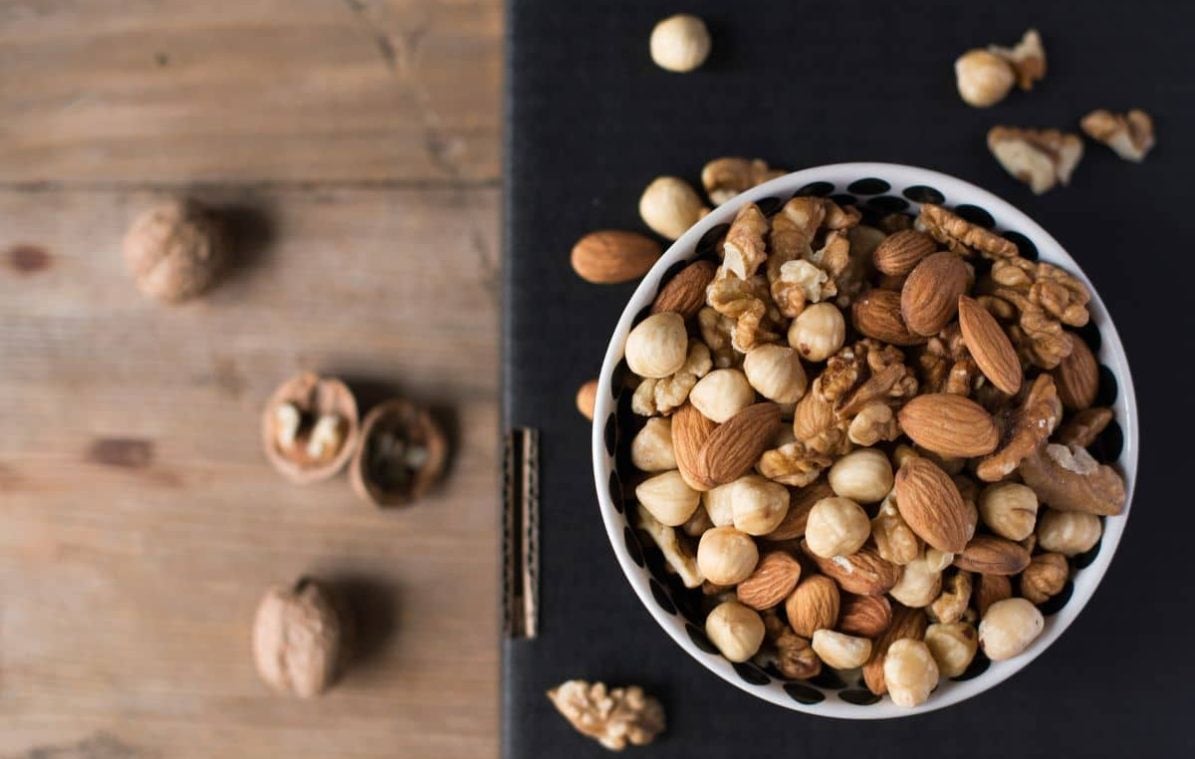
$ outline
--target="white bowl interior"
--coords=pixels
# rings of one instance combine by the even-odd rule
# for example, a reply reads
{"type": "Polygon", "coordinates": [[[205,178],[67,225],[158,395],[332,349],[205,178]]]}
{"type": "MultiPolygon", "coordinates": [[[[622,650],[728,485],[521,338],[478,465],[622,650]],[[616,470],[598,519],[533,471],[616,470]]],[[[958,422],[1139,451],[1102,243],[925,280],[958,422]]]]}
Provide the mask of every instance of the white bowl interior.
{"type": "Polygon", "coordinates": [[[992,688],[1034,660],[1060,636],[1085,606],[1107,569],[1124,530],[1135,484],[1138,453],[1138,416],[1131,377],[1121,341],[1101,299],[1074,259],[1041,227],[1005,201],[973,185],[941,173],[903,165],[879,163],[846,163],[801,170],[761,185],[720,206],[677,240],[644,278],[626,306],[609,343],[599,379],[592,440],[595,483],[607,534],[627,579],[650,613],[677,644],[719,677],[756,696],[783,707],[819,715],[853,719],[877,719],[907,716],[946,707],[992,688]],[[650,305],[667,274],[713,245],[719,233],[711,231],[730,222],[738,209],[750,201],[774,210],[796,194],[849,195],[862,207],[884,212],[901,210],[916,214],[920,202],[939,202],[974,220],[990,221],[992,228],[1014,240],[1025,255],[1035,249],[1039,259],[1061,266],[1081,279],[1091,291],[1091,324],[1084,333],[1101,364],[1101,403],[1112,406],[1122,442],[1113,462],[1124,475],[1129,502],[1123,515],[1104,519],[1103,539],[1092,551],[1071,562],[1080,568],[1070,588],[1042,609],[1047,613],[1044,631],[1024,653],[1008,661],[990,662],[983,658],[960,678],[944,680],[926,703],[912,710],[895,706],[887,697],[877,701],[855,678],[826,675],[809,683],[786,681],[751,664],[734,664],[722,657],[704,636],[702,619],[692,614],[694,604],[649,560],[627,518],[634,501],[623,496],[615,455],[623,443],[618,427],[619,401],[627,405],[630,393],[613,380],[622,362],[626,335],[650,305]]]}

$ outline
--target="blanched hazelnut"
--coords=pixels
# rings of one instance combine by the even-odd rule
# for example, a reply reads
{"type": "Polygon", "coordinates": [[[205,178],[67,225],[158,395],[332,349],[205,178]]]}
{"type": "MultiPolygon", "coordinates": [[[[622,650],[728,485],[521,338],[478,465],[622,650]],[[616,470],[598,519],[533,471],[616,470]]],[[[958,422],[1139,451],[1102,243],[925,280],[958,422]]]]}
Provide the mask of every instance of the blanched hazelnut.
{"type": "Polygon", "coordinates": [[[819,500],[810,511],[806,525],[805,538],[810,551],[823,558],[853,554],[863,546],[870,534],[871,525],[866,513],[858,503],[846,497],[830,497],[819,500]]]}
{"type": "Polygon", "coordinates": [[[657,65],[666,70],[679,73],[689,72],[701,66],[709,55],[711,48],[711,39],[705,23],[698,17],[688,14],[676,14],[657,23],[652,32],[650,39],[650,50],[652,59],[657,65]]]}
{"type": "Polygon", "coordinates": [[[811,641],[813,649],[824,664],[834,669],[845,670],[860,667],[871,657],[872,641],[866,638],[853,636],[827,629],[819,629],[814,632],[811,641]]]}
{"type": "Polygon", "coordinates": [[[883,671],[885,684],[894,703],[904,707],[912,707],[924,703],[938,683],[940,675],[938,666],[929,648],[924,642],[908,638],[903,638],[891,643],[884,658],[883,671]]]}
{"type": "Polygon", "coordinates": [[[696,409],[713,422],[722,423],[728,420],[755,400],[755,393],[743,372],[736,369],[715,369],[699,380],[690,392],[689,400],[696,409]]]}
{"type": "Polygon", "coordinates": [[[957,677],[963,674],[970,665],[978,649],[978,633],[972,625],[962,622],[930,624],[924,636],[924,641],[933,656],[941,675],[945,677],[957,677]]]}
{"type": "Polygon", "coordinates": [[[662,524],[669,526],[679,526],[690,518],[700,503],[700,493],[687,485],[678,471],[674,470],[649,478],[636,487],[635,494],[640,503],[662,524]]]}
{"type": "Polygon", "coordinates": [[[832,303],[825,302],[810,305],[797,316],[790,326],[787,337],[789,345],[793,348],[806,360],[812,362],[824,361],[843,347],[846,331],[845,320],[840,310],[832,303]]]}
{"type": "Polygon", "coordinates": [[[980,643],[986,655],[994,661],[1009,659],[1023,652],[1041,632],[1044,625],[1044,617],[1034,604],[1023,598],[1009,598],[992,604],[983,616],[978,629],[980,643]]]}
{"type": "Polygon", "coordinates": [[[746,356],[742,367],[751,386],[764,397],[781,404],[794,403],[803,396],[807,388],[807,378],[797,353],[793,349],[773,344],[767,344],[754,347],[746,356]]]}
{"type": "Polygon", "coordinates": [[[1048,552],[1057,552],[1069,557],[1085,553],[1098,543],[1102,534],[1102,525],[1098,516],[1084,512],[1067,512],[1048,509],[1040,518],[1037,528],[1038,547],[1048,552]]]}
{"type": "Polygon", "coordinates": [[[711,489],[702,493],[702,503],[713,524],[718,527],[732,526],[734,521],[733,500],[734,481],[711,489]]]}
{"type": "Polygon", "coordinates": [[[705,532],[698,543],[697,560],[700,571],[709,581],[718,585],[728,586],[737,584],[751,575],[757,565],[759,556],[756,544],[750,536],[732,527],[716,527],[705,532]]]}
{"type": "Polygon", "coordinates": [[[644,222],[654,231],[667,239],[674,240],[680,237],[701,218],[706,209],[696,191],[685,181],[677,177],[663,176],[652,181],[645,190],[639,201],[639,212],[644,222]]]}
{"type": "Polygon", "coordinates": [[[956,82],[959,93],[963,100],[970,105],[982,108],[994,105],[1006,97],[1015,83],[1015,73],[1011,65],[1002,57],[983,49],[972,49],[955,61],[956,82]]]}
{"type": "Polygon", "coordinates": [[[731,483],[732,488],[730,498],[732,506],[733,522],[735,528],[750,535],[765,535],[773,531],[782,522],[788,511],[790,498],[787,487],[758,475],[747,475],[731,483]]]}
{"type": "Polygon", "coordinates": [[[625,355],[629,368],[637,375],[647,378],[660,378],[670,376],[684,365],[688,351],[688,339],[683,318],[675,312],[664,312],[650,315],[631,330],[626,340],[625,355]]]}
{"type": "Polygon", "coordinates": [[[872,448],[864,448],[852,452],[844,456],[834,463],[828,473],[828,481],[836,494],[860,503],[872,503],[881,501],[893,489],[894,479],[892,467],[887,457],[882,451],[872,448]]]}
{"type": "Polygon", "coordinates": [[[889,590],[889,594],[898,601],[911,608],[922,608],[931,604],[940,595],[942,584],[941,572],[931,571],[924,556],[906,564],[897,584],[889,590]]]}
{"type": "Polygon", "coordinates": [[[1001,482],[986,487],[980,495],[978,506],[981,519],[996,534],[1014,541],[1020,541],[1032,534],[1037,518],[1038,498],[1032,489],[1020,483],[1010,482],[1001,482]]]}
{"type": "Polygon", "coordinates": [[[672,442],[671,419],[664,417],[653,417],[648,420],[643,428],[633,439],[631,445],[631,459],[634,466],[643,472],[661,472],[678,468],[672,442]]]}
{"type": "Polygon", "coordinates": [[[732,662],[745,662],[758,652],[765,634],[765,625],[760,615],[754,610],[734,600],[726,600],[716,607],[708,614],[705,625],[706,635],[725,657],[732,662]]]}

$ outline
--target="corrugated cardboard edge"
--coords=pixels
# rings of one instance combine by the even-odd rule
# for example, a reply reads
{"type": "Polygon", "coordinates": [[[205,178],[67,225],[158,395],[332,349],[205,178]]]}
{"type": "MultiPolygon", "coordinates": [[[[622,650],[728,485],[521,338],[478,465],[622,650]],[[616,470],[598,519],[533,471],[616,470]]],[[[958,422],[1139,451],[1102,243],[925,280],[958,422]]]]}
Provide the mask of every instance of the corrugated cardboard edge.
{"type": "Polygon", "coordinates": [[[539,563],[538,486],[538,430],[526,428],[515,428],[507,433],[505,444],[504,471],[504,512],[503,545],[504,581],[503,600],[503,630],[507,638],[534,639],[537,633],[539,563]]]}

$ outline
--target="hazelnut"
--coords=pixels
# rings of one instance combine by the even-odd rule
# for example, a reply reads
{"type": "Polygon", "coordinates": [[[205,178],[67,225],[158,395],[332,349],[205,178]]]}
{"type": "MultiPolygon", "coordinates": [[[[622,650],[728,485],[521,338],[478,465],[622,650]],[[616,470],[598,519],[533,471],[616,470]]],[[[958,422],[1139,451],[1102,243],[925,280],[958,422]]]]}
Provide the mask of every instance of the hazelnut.
{"type": "Polygon", "coordinates": [[[678,14],[658,22],[652,32],[650,40],[651,57],[656,64],[666,70],[679,73],[689,72],[701,66],[709,55],[711,48],[711,39],[705,23],[698,17],[687,14],[678,14]]]}
{"type": "Polygon", "coordinates": [[[353,394],[343,382],[335,378],[322,378],[308,371],[290,379],[278,387],[265,406],[262,418],[262,439],[265,455],[275,469],[295,483],[306,484],[327,479],[339,472],[353,455],[358,435],[357,405],[353,394]]]}
{"type": "Polygon", "coordinates": [[[598,383],[597,379],[591,379],[582,384],[579,388],[576,394],[575,399],[576,406],[579,412],[587,419],[593,421],[598,383]]]}
{"type": "Polygon", "coordinates": [[[661,524],[674,527],[684,524],[692,515],[699,505],[701,496],[699,492],[690,488],[678,471],[672,470],[652,477],[639,484],[635,490],[636,498],[661,524]]]}
{"type": "Polygon", "coordinates": [[[941,677],[957,677],[963,674],[970,665],[978,649],[978,633],[972,625],[961,622],[939,623],[929,625],[924,636],[924,642],[929,649],[938,667],[941,677]]]}
{"type": "Polygon", "coordinates": [[[939,596],[942,586],[941,572],[931,570],[925,558],[920,557],[905,565],[898,582],[889,590],[889,594],[899,602],[911,608],[922,608],[928,606],[939,596]]]}
{"type": "Polygon", "coordinates": [[[841,594],[834,580],[824,575],[811,575],[801,580],[797,586],[785,601],[785,611],[790,627],[800,636],[810,638],[817,629],[832,629],[836,625],[841,605],[841,594]]]}
{"type": "Polygon", "coordinates": [[[633,328],[628,335],[625,347],[625,356],[629,368],[637,375],[647,378],[661,378],[671,376],[684,365],[688,354],[688,338],[683,318],[675,312],[663,312],[649,316],[633,328]]]}
{"type": "Polygon", "coordinates": [[[1043,615],[1031,602],[1023,598],[1009,598],[992,604],[983,616],[978,629],[980,643],[986,655],[994,661],[1009,659],[1024,651],[1041,632],[1044,625],[1043,615]]]}
{"type": "Polygon", "coordinates": [[[716,527],[707,531],[702,535],[698,545],[697,560],[699,570],[712,583],[725,586],[735,585],[750,576],[758,563],[758,550],[754,541],[750,536],[732,527],[716,527]]]}
{"type": "Polygon", "coordinates": [[[817,502],[810,511],[805,529],[805,539],[811,552],[823,558],[852,554],[858,551],[870,536],[871,524],[867,514],[858,503],[846,497],[827,497],[817,502]]]}
{"type": "Polygon", "coordinates": [[[693,406],[707,418],[720,424],[727,421],[741,410],[754,402],[755,394],[745,375],[737,369],[715,369],[699,380],[690,392],[689,399],[693,406]]]}
{"type": "Polygon", "coordinates": [[[893,489],[894,479],[892,467],[887,457],[882,451],[872,448],[865,448],[848,453],[833,464],[828,474],[828,480],[836,495],[852,499],[860,503],[872,503],[881,501],[893,489]]]}
{"type": "Polygon", "coordinates": [[[812,362],[822,362],[839,351],[844,344],[846,332],[845,320],[842,313],[834,304],[826,302],[811,305],[804,309],[794,320],[789,328],[787,337],[789,345],[793,348],[806,360],[812,362]]]}
{"type": "Polygon", "coordinates": [[[866,638],[849,635],[827,629],[818,629],[813,634],[811,642],[813,649],[824,664],[834,669],[845,670],[860,667],[871,657],[872,641],[866,638]]]}
{"type": "Polygon", "coordinates": [[[1102,534],[1102,525],[1098,516],[1084,512],[1069,512],[1050,509],[1043,513],[1037,526],[1038,546],[1045,551],[1061,553],[1065,556],[1074,556],[1087,552],[1098,543],[1102,534]]]}
{"type": "Polygon", "coordinates": [[[724,485],[718,486],[702,493],[702,502],[713,524],[719,527],[733,526],[734,520],[733,499],[734,481],[724,485]]]}
{"type": "Polygon", "coordinates": [[[653,417],[648,420],[643,428],[633,439],[631,445],[631,459],[634,466],[644,472],[659,472],[677,469],[672,440],[671,419],[663,417],[653,417]]]}
{"type": "Polygon", "coordinates": [[[227,256],[227,245],[219,226],[209,212],[198,202],[188,199],[176,199],[161,204],[144,212],[133,221],[124,238],[122,247],[123,257],[137,287],[143,294],[168,303],[180,302],[200,294],[214,282],[227,256]]]}
{"type": "Polygon", "coordinates": [[[955,61],[955,68],[958,91],[963,100],[970,105],[982,108],[994,105],[1006,97],[1015,83],[1015,73],[1011,65],[1002,57],[986,50],[972,49],[955,61]]]}
{"type": "Polygon", "coordinates": [[[1045,553],[1034,557],[1022,574],[1020,580],[1021,595],[1032,603],[1042,604],[1062,591],[1069,576],[1069,568],[1066,557],[1059,553],[1045,553]]]}
{"type": "Polygon", "coordinates": [[[1020,483],[1010,482],[1001,482],[986,487],[980,495],[978,506],[981,519],[995,534],[1019,542],[1032,534],[1037,518],[1038,498],[1032,489],[1020,483]]]}
{"type": "Polygon", "coordinates": [[[359,444],[350,467],[350,482],[357,495],[365,501],[381,506],[407,503],[421,498],[443,475],[448,456],[447,436],[428,412],[403,399],[391,399],[373,408],[363,420],[359,444]]]}
{"type": "Polygon", "coordinates": [[[903,638],[892,642],[883,659],[883,673],[888,692],[895,704],[905,707],[913,707],[925,702],[938,683],[940,675],[938,666],[928,646],[924,642],[908,638],[903,638]]]}
{"type": "Polygon", "coordinates": [[[743,366],[748,382],[761,395],[770,400],[783,404],[795,403],[805,394],[808,381],[798,355],[792,348],[771,344],[756,346],[746,355],[743,366]]]}
{"type": "Polygon", "coordinates": [[[733,523],[735,528],[750,535],[765,535],[775,530],[787,514],[790,497],[787,487],[758,475],[747,475],[731,483],[732,488],[730,498],[732,506],[733,523]]]}
{"type": "Polygon", "coordinates": [[[676,177],[662,176],[652,181],[644,191],[639,202],[639,211],[643,220],[653,231],[670,240],[677,239],[700,219],[707,210],[697,193],[687,182],[676,177]]]}
{"type": "Polygon", "coordinates": [[[759,613],[734,600],[727,600],[718,605],[707,616],[705,626],[706,635],[725,657],[732,662],[745,662],[758,652],[765,634],[765,625],[759,613]]]}
{"type": "Polygon", "coordinates": [[[307,698],[318,695],[333,682],[341,656],[342,625],[328,594],[320,584],[308,578],[303,578],[290,587],[276,587],[267,592],[258,605],[254,622],[252,640],[254,658],[260,678],[276,690],[307,698]]]}

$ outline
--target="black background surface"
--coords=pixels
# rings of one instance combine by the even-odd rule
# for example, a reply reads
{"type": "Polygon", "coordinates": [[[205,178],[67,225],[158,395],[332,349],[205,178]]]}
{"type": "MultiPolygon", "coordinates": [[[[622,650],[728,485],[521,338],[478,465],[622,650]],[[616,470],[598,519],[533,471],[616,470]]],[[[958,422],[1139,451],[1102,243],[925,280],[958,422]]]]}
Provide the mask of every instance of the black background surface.
{"type": "Polygon", "coordinates": [[[546,688],[573,677],[644,685],[666,703],[670,729],[652,747],[631,754],[658,757],[1187,756],[1195,746],[1195,637],[1190,629],[1195,553],[1195,417],[1192,413],[1195,308],[1195,4],[1162,0],[1084,3],[712,2],[509,0],[505,383],[505,423],[541,429],[541,631],[537,641],[504,643],[503,748],[506,758],[608,756],[602,747],[574,733],[543,696],[546,688]],[[1130,357],[1140,408],[1142,451],[1132,519],[1107,577],[1076,623],[1031,666],[990,692],[943,711],[884,722],[851,722],[809,716],[770,705],[718,679],[676,646],[647,613],[623,577],[601,524],[592,482],[589,429],[574,409],[574,390],[598,371],[610,332],[634,286],[591,286],[572,274],[567,255],[575,239],[596,228],[644,229],[635,211],[640,190],[657,174],[680,174],[696,183],[702,163],[721,154],[761,157],[790,170],[839,161],[878,160],[925,166],[969,180],[1007,199],[1047,228],[1082,265],[1108,305],[1130,357]],[[1070,128],[1093,107],[1143,107],[1155,116],[1160,144],[1141,166],[1091,142],[1070,186],[1037,198],[1002,171],[985,149],[984,135],[993,124],[1070,128]],[[1042,30],[1050,72],[1032,93],[1017,92],[987,111],[966,107],[954,91],[952,61],[968,47],[1014,43],[1029,25],[1042,30]],[[680,10],[704,16],[714,36],[714,53],[704,68],[685,76],[654,67],[646,49],[654,21],[680,10]]]}

